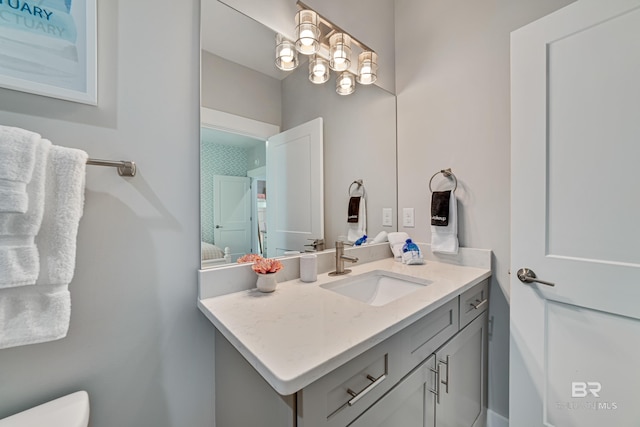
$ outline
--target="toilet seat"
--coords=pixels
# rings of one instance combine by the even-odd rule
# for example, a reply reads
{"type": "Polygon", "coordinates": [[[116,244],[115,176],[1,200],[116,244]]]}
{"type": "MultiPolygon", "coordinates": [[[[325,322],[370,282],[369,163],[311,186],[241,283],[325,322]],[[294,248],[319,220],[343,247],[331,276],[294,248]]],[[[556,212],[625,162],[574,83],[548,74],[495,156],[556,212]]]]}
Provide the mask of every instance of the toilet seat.
{"type": "Polygon", "coordinates": [[[37,426],[58,427],[87,427],[89,419],[89,398],[86,391],[79,391],[71,394],[43,404],[0,420],[0,427],[32,427],[37,426]]]}

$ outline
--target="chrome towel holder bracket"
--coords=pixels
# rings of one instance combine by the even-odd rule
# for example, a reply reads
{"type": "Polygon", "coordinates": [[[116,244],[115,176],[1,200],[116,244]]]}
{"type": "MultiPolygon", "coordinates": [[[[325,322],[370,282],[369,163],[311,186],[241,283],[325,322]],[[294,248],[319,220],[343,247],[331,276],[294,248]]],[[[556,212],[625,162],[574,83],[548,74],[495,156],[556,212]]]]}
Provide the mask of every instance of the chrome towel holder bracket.
{"type": "Polygon", "coordinates": [[[445,177],[448,178],[452,178],[454,182],[454,186],[453,190],[454,194],[456,190],[458,185],[457,179],[455,175],[451,170],[451,168],[446,168],[448,169],[443,169],[439,171],[432,175],[429,182],[429,189],[433,194],[432,183],[433,179],[439,174],[441,174],[445,177]]]}
{"type": "Polygon", "coordinates": [[[116,167],[119,175],[131,177],[135,176],[137,170],[136,165],[134,161],[116,161],[96,159],[88,158],[86,164],[89,165],[105,166],[112,167],[116,167]]]}

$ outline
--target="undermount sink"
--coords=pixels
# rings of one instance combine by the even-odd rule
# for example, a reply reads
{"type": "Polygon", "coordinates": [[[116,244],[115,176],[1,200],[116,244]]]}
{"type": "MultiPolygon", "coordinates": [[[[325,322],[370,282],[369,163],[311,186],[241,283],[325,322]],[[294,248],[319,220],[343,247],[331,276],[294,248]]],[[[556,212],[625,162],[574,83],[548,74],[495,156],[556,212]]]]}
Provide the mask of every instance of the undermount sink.
{"type": "Polygon", "coordinates": [[[319,286],[323,288],[357,300],[373,306],[382,306],[421,289],[432,283],[431,281],[409,278],[386,271],[382,270],[377,270],[370,272],[361,274],[319,286]]]}

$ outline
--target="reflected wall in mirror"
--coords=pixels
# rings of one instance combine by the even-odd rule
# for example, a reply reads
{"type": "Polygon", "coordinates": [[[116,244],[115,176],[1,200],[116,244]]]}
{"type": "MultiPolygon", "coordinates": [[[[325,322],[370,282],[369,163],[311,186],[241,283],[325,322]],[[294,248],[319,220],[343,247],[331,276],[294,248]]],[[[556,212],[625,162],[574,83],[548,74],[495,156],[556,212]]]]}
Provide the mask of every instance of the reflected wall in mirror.
{"type": "MultiPolygon", "coordinates": [[[[335,93],[335,80],[319,86],[309,83],[306,63],[302,64],[294,71],[287,74],[277,69],[274,64],[275,32],[215,0],[202,0],[202,52],[201,103],[204,109],[227,113],[234,117],[269,125],[284,131],[319,117],[324,119],[323,187],[324,215],[324,238],[327,248],[332,248],[338,237],[348,235],[347,211],[350,183],[362,178],[367,192],[367,234],[372,238],[380,231],[397,231],[396,180],[396,149],[395,96],[375,86],[358,87],[355,94],[343,98],[335,93]],[[394,211],[392,226],[382,226],[382,208],[390,208],[394,211]]],[[[202,170],[201,174],[202,202],[202,241],[216,245],[211,218],[213,214],[205,211],[211,204],[204,199],[212,184],[211,177],[215,172],[202,170]]],[[[202,167],[215,161],[204,159],[207,148],[202,148],[202,167]]],[[[251,251],[256,252],[260,249],[253,242],[251,251]]],[[[230,123],[225,126],[227,130],[235,127],[230,123]]]]}

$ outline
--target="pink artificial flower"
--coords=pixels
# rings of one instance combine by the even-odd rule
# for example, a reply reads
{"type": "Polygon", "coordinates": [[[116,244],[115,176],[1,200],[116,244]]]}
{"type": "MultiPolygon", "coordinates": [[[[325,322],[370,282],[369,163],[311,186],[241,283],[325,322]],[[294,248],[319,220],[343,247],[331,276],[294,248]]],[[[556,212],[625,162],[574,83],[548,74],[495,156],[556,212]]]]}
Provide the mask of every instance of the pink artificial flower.
{"type": "Polygon", "coordinates": [[[248,263],[255,262],[259,260],[263,259],[263,257],[257,254],[249,253],[251,254],[246,254],[239,258],[238,257],[237,263],[248,263]]]}
{"type": "Polygon", "coordinates": [[[263,274],[274,273],[278,271],[283,268],[282,263],[278,260],[266,258],[256,260],[254,264],[253,263],[252,268],[256,273],[263,274]]]}

